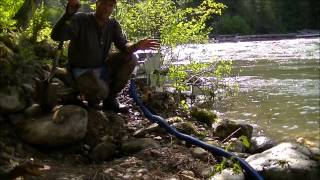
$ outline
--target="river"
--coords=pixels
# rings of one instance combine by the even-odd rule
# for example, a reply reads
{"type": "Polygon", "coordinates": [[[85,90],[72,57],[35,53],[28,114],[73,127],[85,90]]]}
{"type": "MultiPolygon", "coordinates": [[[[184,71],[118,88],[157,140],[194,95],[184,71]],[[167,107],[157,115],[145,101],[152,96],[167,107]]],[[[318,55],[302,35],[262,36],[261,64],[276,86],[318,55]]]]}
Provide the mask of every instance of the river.
{"type": "Polygon", "coordinates": [[[234,104],[230,105],[227,109],[222,112],[225,118],[237,121],[248,122],[257,126],[257,134],[261,133],[270,136],[279,141],[292,141],[299,137],[303,137],[307,139],[318,143],[320,139],[319,131],[320,119],[320,59],[320,42],[319,38],[308,38],[304,39],[298,39],[266,41],[235,42],[213,43],[197,45],[191,44],[177,47],[173,52],[173,56],[180,63],[187,63],[186,59],[198,60],[202,62],[209,61],[213,59],[222,59],[233,60],[235,76],[237,75],[238,82],[240,87],[239,94],[234,100],[234,104]]]}

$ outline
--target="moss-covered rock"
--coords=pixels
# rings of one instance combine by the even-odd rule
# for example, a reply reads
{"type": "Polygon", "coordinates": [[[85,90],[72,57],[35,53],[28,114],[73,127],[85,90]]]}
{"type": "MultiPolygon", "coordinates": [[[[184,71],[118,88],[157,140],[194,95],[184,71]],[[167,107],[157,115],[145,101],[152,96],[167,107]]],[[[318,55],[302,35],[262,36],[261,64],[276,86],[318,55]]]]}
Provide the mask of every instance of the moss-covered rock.
{"type": "Polygon", "coordinates": [[[180,122],[178,123],[173,123],[173,125],[176,129],[182,133],[189,134],[187,135],[192,135],[192,134],[198,137],[200,136],[202,137],[203,135],[199,132],[197,130],[195,126],[196,125],[194,125],[190,122],[180,122]]]}
{"type": "Polygon", "coordinates": [[[18,43],[19,35],[20,34],[11,32],[9,33],[1,33],[0,36],[0,41],[2,42],[9,48],[16,52],[18,51],[18,43]]]}
{"type": "Polygon", "coordinates": [[[191,107],[191,111],[190,114],[193,119],[200,122],[207,124],[209,126],[211,126],[218,118],[216,114],[208,110],[195,107],[193,107],[192,109],[191,107]]]}

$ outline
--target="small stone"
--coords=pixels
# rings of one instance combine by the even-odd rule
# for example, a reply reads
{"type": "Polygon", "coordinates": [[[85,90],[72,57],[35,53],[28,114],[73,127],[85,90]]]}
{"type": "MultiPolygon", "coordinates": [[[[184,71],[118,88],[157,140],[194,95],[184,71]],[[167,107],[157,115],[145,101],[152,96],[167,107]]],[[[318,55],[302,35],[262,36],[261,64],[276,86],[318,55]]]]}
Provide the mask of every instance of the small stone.
{"type": "Polygon", "coordinates": [[[89,150],[92,148],[88,145],[86,144],[83,145],[84,149],[89,150]]]}
{"type": "Polygon", "coordinates": [[[124,154],[128,154],[137,152],[144,149],[151,148],[159,148],[159,146],[158,142],[153,140],[154,139],[146,138],[138,138],[140,139],[135,139],[127,142],[122,145],[122,151],[124,154]]]}
{"type": "Polygon", "coordinates": [[[197,148],[193,148],[191,151],[191,154],[196,158],[198,158],[204,161],[207,161],[208,159],[209,153],[205,150],[203,148],[195,147],[197,148]]]}
{"type": "Polygon", "coordinates": [[[42,110],[39,104],[32,104],[31,106],[26,109],[25,108],[24,114],[28,117],[32,117],[38,115],[42,113],[42,110]]]}
{"type": "Polygon", "coordinates": [[[156,140],[162,140],[162,137],[161,136],[157,136],[153,138],[156,140]]]}
{"type": "Polygon", "coordinates": [[[180,179],[185,180],[195,180],[195,176],[193,172],[191,171],[183,170],[185,171],[182,171],[179,175],[180,179]]]}
{"type": "Polygon", "coordinates": [[[149,171],[147,169],[143,168],[141,169],[140,169],[136,172],[140,173],[145,174],[149,171]]]}
{"type": "Polygon", "coordinates": [[[101,161],[108,160],[112,159],[116,152],[116,145],[112,144],[114,143],[107,142],[103,142],[94,147],[94,148],[92,152],[92,156],[93,160],[97,161],[101,161]]]}
{"type": "Polygon", "coordinates": [[[101,140],[102,141],[106,141],[110,140],[110,136],[108,135],[106,135],[100,138],[101,140]]]}

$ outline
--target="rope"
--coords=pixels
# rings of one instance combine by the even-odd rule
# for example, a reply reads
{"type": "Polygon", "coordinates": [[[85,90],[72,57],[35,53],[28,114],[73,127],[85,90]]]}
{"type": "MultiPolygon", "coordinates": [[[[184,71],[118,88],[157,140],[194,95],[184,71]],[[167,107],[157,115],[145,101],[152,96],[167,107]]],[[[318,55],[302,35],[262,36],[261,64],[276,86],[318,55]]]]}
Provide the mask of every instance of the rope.
{"type": "Polygon", "coordinates": [[[250,166],[246,161],[223,149],[212,145],[207,144],[200,140],[196,138],[189,135],[184,134],[178,131],[174,128],[169,125],[165,119],[159,116],[157,116],[153,114],[146,108],[138,97],[137,94],[135,82],[132,78],[129,91],[131,96],[135,102],[140,108],[146,117],[151,121],[158,124],[158,125],[166,130],[170,134],[175,136],[179,139],[183,140],[194,145],[202,148],[216,155],[221,156],[228,158],[232,158],[238,161],[247,174],[249,175],[250,179],[261,180],[263,180],[263,177],[250,166]]]}

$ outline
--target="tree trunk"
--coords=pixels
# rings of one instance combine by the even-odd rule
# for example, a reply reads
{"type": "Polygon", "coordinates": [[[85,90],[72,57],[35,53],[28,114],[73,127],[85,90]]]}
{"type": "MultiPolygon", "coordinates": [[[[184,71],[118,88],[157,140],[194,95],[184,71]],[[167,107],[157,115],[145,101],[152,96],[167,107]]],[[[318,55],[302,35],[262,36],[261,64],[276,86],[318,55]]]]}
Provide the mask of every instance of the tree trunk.
{"type": "Polygon", "coordinates": [[[41,4],[42,0],[25,0],[23,4],[16,14],[15,14],[14,18],[17,22],[17,25],[15,25],[19,28],[26,29],[37,7],[41,4]]]}

